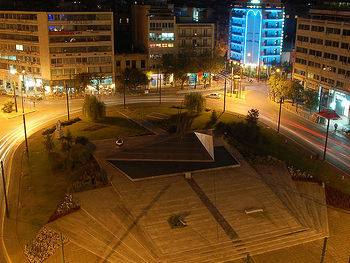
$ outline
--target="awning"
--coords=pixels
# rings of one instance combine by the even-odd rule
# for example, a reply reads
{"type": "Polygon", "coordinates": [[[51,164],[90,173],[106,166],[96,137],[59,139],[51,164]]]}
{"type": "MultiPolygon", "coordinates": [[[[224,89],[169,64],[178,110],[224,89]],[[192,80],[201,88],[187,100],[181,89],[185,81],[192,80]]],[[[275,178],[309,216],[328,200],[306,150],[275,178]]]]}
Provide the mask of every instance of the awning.
{"type": "Polygon", "coordinates": [[[338,120],[342,118],[333,110],[325,109],[323,109],[323,110],[317,113],[314,114],[320,117],[332,120],[338,120]]]}

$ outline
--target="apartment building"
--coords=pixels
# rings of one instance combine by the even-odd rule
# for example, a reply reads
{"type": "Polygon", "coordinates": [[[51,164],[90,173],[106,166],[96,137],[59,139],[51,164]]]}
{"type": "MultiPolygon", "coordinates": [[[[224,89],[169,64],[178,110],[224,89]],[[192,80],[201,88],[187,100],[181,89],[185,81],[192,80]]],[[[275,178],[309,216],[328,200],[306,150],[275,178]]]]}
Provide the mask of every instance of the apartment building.
{"type": "Polygon", "coordinates": [[[174,54],[175,50],[174,44],[175,40],[175,17],[173,11],[173,5],[164,5],[159,6],[143,5],[132,5],[132,23],[133,27],[132,38],[134,47],[136,50],[140,50],[148,54],[149,58],[149,71],[157,71],[163,55],[174,54]]]}
{"type": "Polygon", "coordinates": [[[215,27],[215,23],[197,23],[199,22],[184,23],[178,22],[176,25],[176,32],[175,37],[176,41],[175,45],[177,54],[184,52],[188,48],[193,48],[197,54],[202,54],[207,51],[213,51],[214,47],[215,27]]]}
{"type": "Polygon", "coordinates": [[[228,57],[233,61],[252,67],[269,66],[280,62],[281,58],[283,41],[284,15],[284,8],[280,1],[265,1],[253,0],[249,2],[236,2],[233,6],[230,13],[229,32],[228,57]]]}
{"type": "Polygon", "coordinates": [[[332,108],[339,114],[349,118],[350,90],[350,11],[319,10],[315,9],[311,9],[309,13],[309,18],[298,18],[296,44],[296,49],[293,73],[293,78],[299,80],[303,83],[305,89],[313,89],[319,92],[320,108],[332,108]]]}
{"type": "Polygon", "coordinates": [[[44,87],[48,90],[50,86],[61,90],[65,85],[74,86],[73,80],[77,74],[85,72],[93,78],[94,84],[102,88],[109,88],[114,82],[114,69],[113,16],[112,12],[36,12],[14,11],[0,11],[0,85],[7,88],[20,86],[24,77],[27,90],[32,88],[36,92],[38,87],[44,87]]]}

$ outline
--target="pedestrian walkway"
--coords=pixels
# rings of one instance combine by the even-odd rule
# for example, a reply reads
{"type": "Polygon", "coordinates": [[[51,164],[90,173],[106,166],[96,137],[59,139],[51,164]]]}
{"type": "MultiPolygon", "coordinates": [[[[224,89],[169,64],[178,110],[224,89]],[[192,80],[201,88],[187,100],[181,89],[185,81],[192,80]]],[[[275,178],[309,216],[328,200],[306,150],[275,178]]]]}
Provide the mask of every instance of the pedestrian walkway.
{"type": "Polygon", "coordinates": [[[126,109],[119,109],[118,112],[119,113],[128,119],[130,119],[141,126],[142,127],[146,128],[148,130],[157,135],[167,135],[168,133],[164,130],[158,127],[143,119],[142,118],[126,109]]]}
{"type": "Polygon", "coordinates": [[[201,200],[224,231],[231,240],[239,241],[239,237],[232,227],[223,216],[217,208],[211,201],[199,186],[193,179],[187,179],[187,181],[192,188],[193,190],[201,200]]]}

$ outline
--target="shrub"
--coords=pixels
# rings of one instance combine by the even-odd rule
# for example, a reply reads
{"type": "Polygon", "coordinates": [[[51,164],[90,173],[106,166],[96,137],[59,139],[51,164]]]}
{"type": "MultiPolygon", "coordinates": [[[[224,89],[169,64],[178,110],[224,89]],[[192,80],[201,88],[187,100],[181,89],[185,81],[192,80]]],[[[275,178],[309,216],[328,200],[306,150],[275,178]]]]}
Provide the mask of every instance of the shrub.
{"type": "Polygon", "coordinates": [[[177,124],[170,124],[168,127],[167,131],[170,133],[175,133],[177,130],[177,124]]]}
{"type": "Polygon", "coordinates": [[[5,101],[3,108],[2,106],[2,111],[5,113],[11,113],[13,110],[14,103],[10,100],[6,100],[8,101],[5,101]]]}
{"type": "Polygon", "coordinates": [[[79,178],[79,180],[70,185],[67,190],[70,193],[93,189],[95,188],[102,187],[108,184],[108,180],[107,176],[105,172],[100,170],[97,164],[91,162],[90,169],[86,171],[85,172],[83,176],[79,178]]]}
{"type": "Polygon", "coordinates": [[[174,214],[170,216],[167,221],[169,225],[172,229],[181,228],[185,227],[185,226],[181,220],[180,221],[180,216],[175,214],[174,214]]]}
{"type": "Polygon", "coordinates": [[[249,123],[256,125],[258,121],[259,117],[259,110],[257,109],[252,109],[248,111],[248,113],[246,117],[246,121],[249,123]]]}
{"type": "Polygon", "coordinates": [[[44,139],[43,143],[45,148],[47,152],[51,152],[55,146],[54,142],[53,141],[53,137],[51,133],[50,134],[44,135],[44,139]]]}
{"type": "Polygon", "coordinates": [[[83,114],[83,115],[94,121],[96,121],[100,119],[104,119],[106,115],[106,107],[105,103],[97,99],[96,96],[94,96],[86,95],[84,99],[83,110],[82,108],[83,114]]]}
{"type": "Polygon", "coordinates": [[[52,128],[47,129],[41,134],[44,136],[49,134],[53,134],[51,133],[55,132],[56,128],[55,124],[53,127],[52,125],[52,128]]]}
{"type": "Polygon", "coordinates": [[[79,121],[80,121],[82,120],[78,117],[76,118],[62,122],[61,121],[61,126],[68,126],[73,124],[79,121]]]}
{"type": "Polygon", "coordinates": [[[348,210],[350,210],[350,196],[342,192],[341,191],[326,185],[325,188],[326,199],[327,205],[330,205],[334,207],[343,209],[348,210]]]}
{"type": "Polygon", "coordinates": [[[87,137],[83,136],[77,136],[75,139],[75,143],[77,144],[86,145],[89,141],[89,139],[87,137]]]}
{"type": "Polygon", "coordinates": [[[215,123],[218,119],[217,113],[216,110],[213,110],[210,117],[210,122],[215,123]]]}

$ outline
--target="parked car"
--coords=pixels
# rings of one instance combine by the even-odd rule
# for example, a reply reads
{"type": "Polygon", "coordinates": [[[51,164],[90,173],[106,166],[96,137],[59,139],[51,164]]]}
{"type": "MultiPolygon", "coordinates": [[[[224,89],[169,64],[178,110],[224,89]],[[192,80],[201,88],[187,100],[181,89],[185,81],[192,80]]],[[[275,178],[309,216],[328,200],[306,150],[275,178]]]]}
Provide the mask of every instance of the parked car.
{"type": "Polygon", "coordinates": [[[212,93],[207,95],[206,94],[206,98],[220,99],[221,98],[221,94],[219,93],[212,93]]]}

